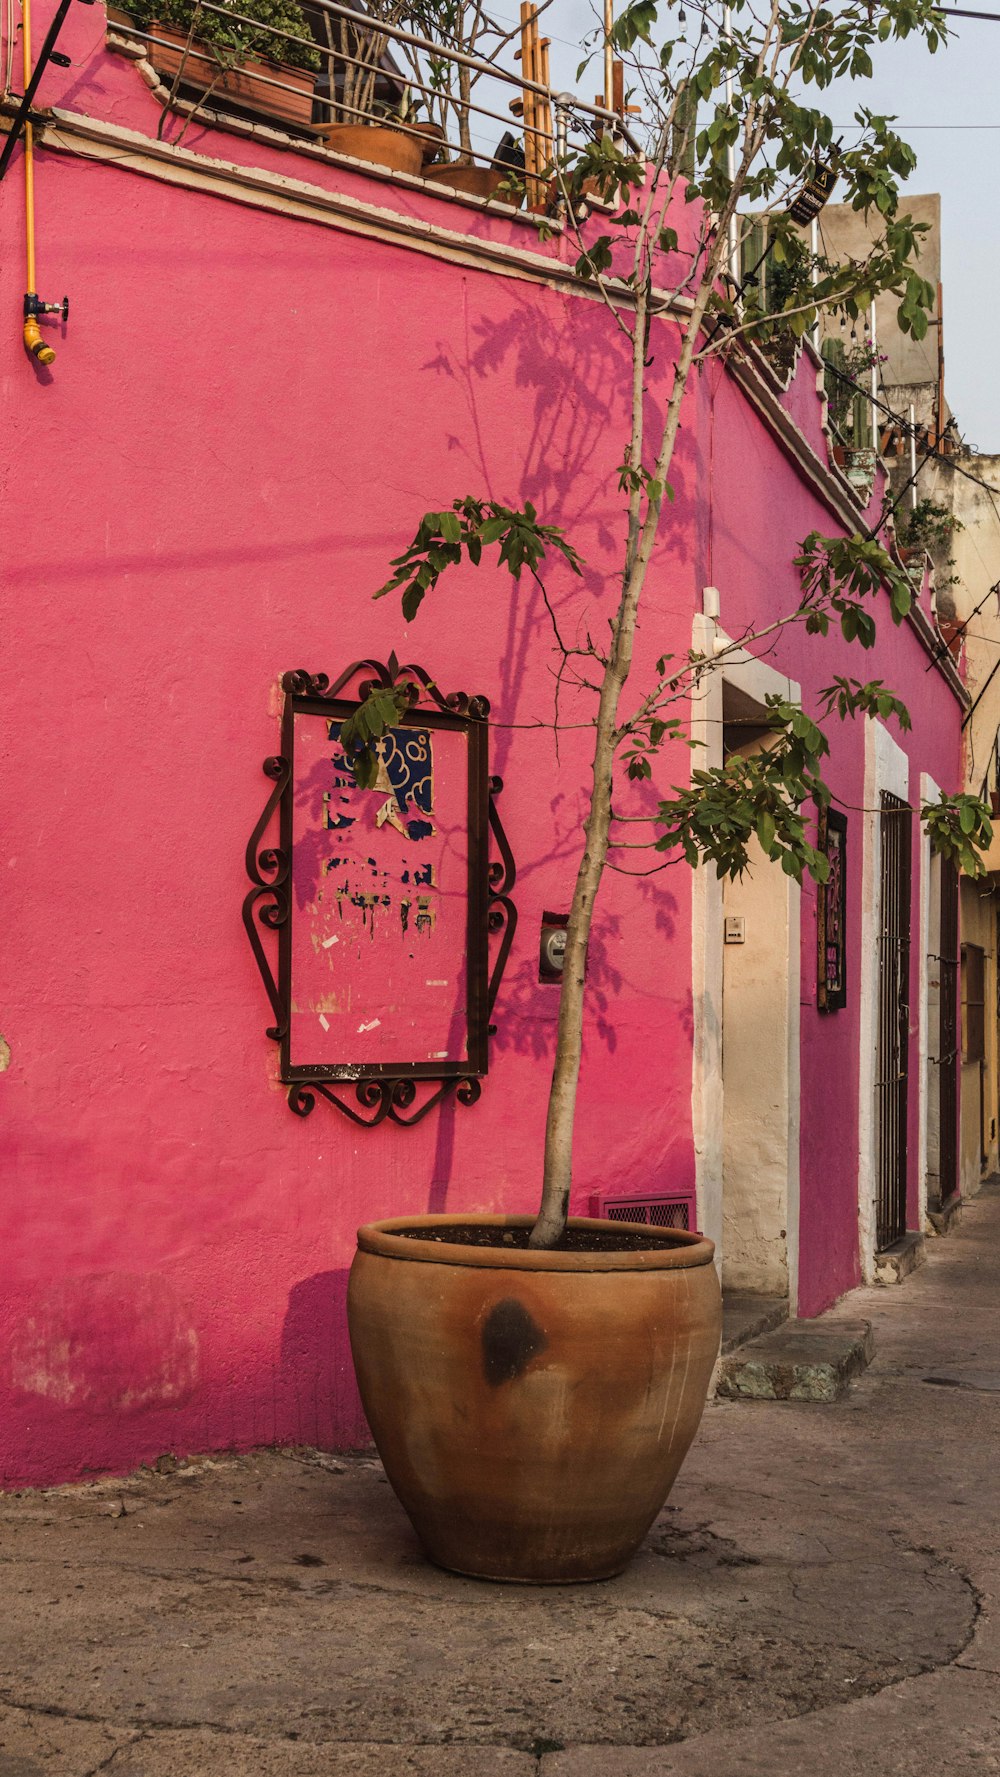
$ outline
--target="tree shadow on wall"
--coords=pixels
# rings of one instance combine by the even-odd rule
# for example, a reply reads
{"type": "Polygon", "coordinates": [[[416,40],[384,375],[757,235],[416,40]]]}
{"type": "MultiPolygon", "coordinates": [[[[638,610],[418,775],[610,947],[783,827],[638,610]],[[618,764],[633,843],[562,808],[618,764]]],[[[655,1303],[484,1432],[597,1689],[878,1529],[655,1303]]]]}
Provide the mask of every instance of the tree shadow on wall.
{"type": "Polygon", "coordinates": [[[349,1268],[317,1273],[297,1283],[291,1290],[282,1330],[280,1353],[280,1378],[296,1425],[296,1441],[326,1450],[369,1446],[371,1439],[358,1394],[351,1360],[346,1309],[349,1268]]]}
{"type": "Polygon", "coordinates": [[[324,797],[329,795],[332,781],[331,759],[328,755],[317,760],[305,777],[296,780],[294,787],[295,804],[305,811],[307,825],[294,844],[293,882],[297,904],[301,910],[315,900],[323,877],[337,843],[335,832],[324,825],[324,797]]]}
{"type": "MultiPolygon", "coordinates": [[[[550,800],[551,839],[542,858],[518,866],[513,898],[519,910],[518,934],[499,989],[493,1020],[499,1025],[492,1042],[497,1050],[529,1055],[538,1061],[553,1054],[558,1006],[558,985],[540,981],[537,925],[541,910],[532,880],[543,869],[548,880],[542,891],[547,903],[554,891],[550,883],[554,867],[565,866],[568,895],[571,890],[583,844],[584,807],[559,789],[550,800]]],[[[588,955],[584,1035],[593,1030],[611,1055],[616,1051],[614,1003],[624,993],[644,997],[655,991],[656,970],[647,971],[641,978],[622,970],[618,962],[625,924],[621,914],[608,912],[603,902],[592,929],[588,955]]],[[[655,931],[667,945],[676,936],[678,900],[660,873],[660,855],[650,849],[647,856],[656,874],[637,877],[630,885],[653,916],[655,931]]],[[[645,848],[642,853],[628,852],[609,860],[609,887],[616,868],[629,867],[625,860],[642,857],[641,869],[648,865],[645,848]]],[[[658,799],[648,785],[640,785],[636,805],[655,809],[658,799]]],[[[669,964],[664,950],[663,968],[669,964]]]]}
{"type": "MultiPolygon", "coordinates": [[[[625,532],[626,502],[615,490],[607,447],[608,431],[616,424],[615,403],[608,394],[626,387],[623,353],[626,347],[603,308],[587,326],[576,312],[594,307],[583,300],[567,305],[557,319],[523,297],[500,322],[481,315],[474,323],[469,349],[459,357],[447,342],[422,367],[424,372],[447,378],[463,390],[469,429],[447,435],[448,448],[466,464],[465,484],[452,490],[454,497],[467,492],[501,501],[533,501],[543,521],[561,526],[572,543],[581,548],[583,526],[592,527],[601,550],[618,560],[625,532]],[[498,473],[499,447],[481,413],[482,394],[489,381],[501,379],[534,393],[529,426],[513,433],[517,467],[514,487],[498,473]]],[[[540,648],[556,652],[552,622],[537,588],[525,582],[508,599],[501,696],[493,699],[496,711],[550,721],[551,711],[522,712],[518,701],[531,659],[540,648]]],[[[564,639],[570,647],[605,633],[609,589],[614,579],[601,566],[587,565],[580,581],[556,563],[547,591],[564,639]]],[[[689,478],[684,440],[670,471],[675,508],[684,501],[689,478]]],[[[649,433],[654,436],[663,419],[663,405],[652,395],[646,399],[649,433]]],[[[675,556],[683,544],[667,519],[660,547],[675,556]]],[[[502,773],[513,738],[500,731],[496,765],[502,773]]],[[[619,417],[623,457],[627,441],[624,421],[619,417]]]]}
{"type": "MultiPolygon", "coordinates": [[[[503,379],[503,385],[534,392],[529,427],[515,433],[520,499],[531,499],[547,522],[559,523],[570,529],[587,519],[595,523],[602,547],[620,549],[627,503],[609,480],[608,433],[617,426],[621,448],[610,451],[617,462],[627,454],[629,418],[618,397],[632,385],[628,347],[602,309],[600,327],[581,328],[570,309],[558,323],[523,298],[501,322],[482,315],[473,326],[474,339],[461,362],[444,343],[422,369],[448,378],[462,388],[470,424],[470,438],[447,434],[448,449],[464,458],[480,487],[496,498],[510,498],[511,488],[494,488],[492,469],[498,450],[480,416],[481,393],[491,379],[503,379]]],[[[694,466],[692,449],[682,432],[670,474],[676,503],[684,498],[694,466]]],[[[654,447],[664,424],[665,403],[647,388],[644,412],[647,444],[654,447]]],[[[664,547],[675,553],[667,527],[664,533],[664,547]]],[[[659,353],[669,356],[661,344],[648,361],[653,366],[659,353]]]]}

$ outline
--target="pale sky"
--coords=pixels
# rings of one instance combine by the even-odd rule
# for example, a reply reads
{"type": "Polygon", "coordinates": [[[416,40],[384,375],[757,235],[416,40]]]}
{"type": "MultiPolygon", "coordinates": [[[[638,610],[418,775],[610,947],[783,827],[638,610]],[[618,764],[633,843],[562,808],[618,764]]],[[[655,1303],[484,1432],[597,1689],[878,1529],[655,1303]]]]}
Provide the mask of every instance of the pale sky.
{"type": "MultiPolygon", "coordinates": [[[[1000,277],[1000,232],[993,221],[1000,196],[1000,108],[996,100],[1000,55],[1000,0],[976,0],[983,10],[997,9],[998,22],[954,19],[951,43],[932,57],[918,39],[882,47],[874,54],[875,76],[871,81],[848,82],[810,102],[827,106],[848,143],[854,110],[860,105],[898,117],[898,130],[917,152],[918,165],[910,186],[915,193],[939,192],[942,200],[942,256],[947,396],[966,442],[984,451],[1000,452],[1000,332],[994,320],[1000,277]]],[[[596,19],[592,0],[556,0],[546,15],[544,29],[552,37],[552,83],[590,100],[602,83],[598,61],[577,83],[576,70],[583,53],[577,47],[596,19]]],[[[512,0],[501,0],[502,16],[516,14],[512,0]]]]}

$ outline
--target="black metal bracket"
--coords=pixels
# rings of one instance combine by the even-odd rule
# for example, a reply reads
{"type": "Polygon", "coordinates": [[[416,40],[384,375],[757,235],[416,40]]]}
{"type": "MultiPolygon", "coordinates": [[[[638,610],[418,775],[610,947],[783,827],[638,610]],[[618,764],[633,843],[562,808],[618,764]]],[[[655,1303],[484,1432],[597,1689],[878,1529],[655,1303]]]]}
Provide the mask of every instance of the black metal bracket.
{"type": "MultiPolygon", "coordinates": [[[[413,663],[401,666],[393,653],[386,664],[372,660],[355,661],[335,681],[300,670],[284,673],[281,683],[286,695],[285,750],[264,760],[263,769],[274,785],[246,846],[246,872],[252,884],[242,903],[243,922],[274,1017],[265,1034],[286,1053],[290,1022],[291,986],[282,935],[291,914],[291,800],[293,796],[290,711],[297,700],[333,701],[363,672],[355,694],[362,701],[375,687],[408,688],[411,708],[422,701],[486,731],[489,700],[459,692],[444,695],[425,670],[413,663]],[[280,936],[276,973],[260,930],[280,936]],[[276,846],[263,843],[274,816],[280,817],[280,840],[276,846]]],[[[471,1107],[481,1096],[481,1071],[440,1076],[423,1064],[404,1075],[372,1077],[363,1067],[321,1070],[304,1079],[299,1068],[292,1077],[282,1072],[289,1108],[300,1118],[311,1114],[319,1096],[355,1124],[368,1129],[386,1121],[411,1128],[452,1094],[461,1106],[471,1107]],[[418,1100],[418,1087],[427,1091],[418,1100]]],[[[495,803],[504,786],[501,777],[492,774],[483,781],[486,794],[484,845],[490,835],[498,855],[484,866],[485,885],[481,902],[487,938],[500,938],[484,990],[484,1018],[491,1018],[516,931],[517,909],[512,897],[516,879],[516,864],[495,803]]],[[[495,1024],[485,1024],[486,1037],[496,1034],[495,1024]]]]}
{"type": "MultiPolygon", "coordinates": [[[[61,0],[52,19],[36,61],[29,84],[13,117],[7,139],[0,155],[0,180],[3,179],[26,121],[33,121],[30,115],[33,98],[49,62],[55,60],[61,66],[69,65],[68,58],[54,56],[55,46],[71,4],[73,0],[61,0]]],[[[80,0],[84,4],[93,4],[93,0],[80,0]]]]}

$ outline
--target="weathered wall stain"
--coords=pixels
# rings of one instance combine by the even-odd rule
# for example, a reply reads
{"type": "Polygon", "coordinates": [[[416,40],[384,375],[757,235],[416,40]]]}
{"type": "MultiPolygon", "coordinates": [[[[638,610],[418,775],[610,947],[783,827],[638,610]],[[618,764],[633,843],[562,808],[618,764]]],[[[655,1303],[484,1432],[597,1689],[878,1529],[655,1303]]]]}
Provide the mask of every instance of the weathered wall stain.
{"type": "Polygon", "coordinates": [[[13,1328],[5,1363],[12,1388],[65,1407],[132,1413],[157,1405],[176,1405],[189,1397],[199,1378],[199,1340],[172,1286],[161,1276],[112,1274],[71,1277],[44,1292],[30,1313],[13,1328]]]}

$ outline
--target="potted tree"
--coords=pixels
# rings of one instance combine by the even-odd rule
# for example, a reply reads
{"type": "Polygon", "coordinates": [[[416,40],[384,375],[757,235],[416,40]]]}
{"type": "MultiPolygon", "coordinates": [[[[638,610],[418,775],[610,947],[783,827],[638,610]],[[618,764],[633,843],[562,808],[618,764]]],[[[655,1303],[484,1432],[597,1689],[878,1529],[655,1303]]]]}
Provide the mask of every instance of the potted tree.
{"type": "MultiPolygon", "coordinates": [[[[767,226],[771,252],[784,269],[782,321],[802,335],[825,309],[856,318],[881,289],[898,292],[900,325],[922,337],[935,293],[914,267],[919,229],[899,208],[898,185],[915,161],[886,119],[866,113],[857,145],[836,160],[848,202],[885,222],[865,261],[815,262],[794,223],[795,196],[833,140],[831,119],[796,98],[796,79],[807,66],[815,92],[844,70],[866,66],[871,43],[919,31],[934,51],[946,29],[930,0],[887,0],[877,15],[849,0],[810,15],[788,0],[764,10],[708,6],[697,40],[658,28],[676,1],[631,0],[614,28],[614,49],[635,62],[636,86],[656,102],[643,161],[607,137],[557,172],[577,245],[576,273],[600,290],[614,327],[627,334],[630,424],[617,457],[625,547],[600,625],[581,616],[582,645],[566,647],[544,577],[580,571],[573,542],[535,510],[468,493],[425,515],[377,596],[399,593],[407,622],[455,564],[496,556],[516,581],[525,572],[543,586],[560,673],[577,653],[594,696],[592,773],[566,941],[537,1215],[419,1217],[361,1228],[349,1296],[352,1346],[363,1402],[389,1477],[433,1560],[469,1574],[541,1582],[597,1578],[620,1570],[660,1508],[697,1426],[719,1341],[719,1297],[710,1243],[697,1236],[569,1217],[575,1111],[582,1050],[588,941],[616,821],[615,782],[651,782],[663,760],[673,770],[688,733],[688,705],[722,656],[660,658],[654,680],[624,705],[645,581],[670,493],[669,476],[686,394],[706,364],[753,341],[762,317],[746,313],[730,280],[732,226],[744,206],[767,226]],[[617,191],[620,205],[607,233],[586,231],[574,221],[580,180],[597,177],[617,191]],[[651,325],[657,325],[657,362],[672,361],[657,403],[645,400],[651,325]],[[677,146],[677,127],[692,133],[693,164],[677,146]],[[684,94],[700,94],[702,128],[684,94]]],[[[813,714],[777,697],[770,706],[771,745],[718,767],[694,769],[656,804],[654,847],[732,877],[746,867],[751,839],[787,875],[825,880],[827,861],[812,845],[809,810],[831,800],[823,775],[826,718],[907,713],[886,685],[840,677],[813,714]]],[[[808,535],[796,559],[802,593],[783,622],[872,643],[876,597],[898,624],[909,612],[913,589],[877,535],[808,535]]],[[[920,811],[936,848],[974,873],[990,831],[987,809],[974,797],[948,796],[920,811]]],[[[361,784],[375,783],[378,744],[410,703],[409,685],[377,689],[343,727],[342,741],[361,784]]]]}
{"type": "Polygon", "coordinates": [[[317,28],[325,36],[324,59],[326,69],[324,105],[327,115],[319,126],[326,145],[340,153],[403,173],[420,174],[426,142],[415,125],[415,108],[407,81],[392,59],[390,36],[378,26],[400,27],[410,23],[411,0],[371,0],[357,11],[365,17],[348,19],[321,11],[317,28]]]}
{"type": "Polygon", "coordinates": [[[489,62],[494,61],[516,32],[503,29],[492,20],[481,0],[372,0],[351,20],[321,12],[317,27],[329,46],[328,117],[321,126],[325,141],[337,151],[411,173],[422,172],[453,190],[489,197],[510,181],[510,165],[475,165],[470,121],[472,92],[489,62]],[[405,27],[409,37],[398,42],[380,26],[405,27]],[[451,160],[449,143],[457,137],[458,155],[451,160]],[[463,60],[436,53],[440,49],[456,51],[463,60]]]}
{"type": "Polygon", "coordinates": [[[476,67],[464,59],[429,56],[426,51],[411,48],[408,52],[415,83],[427,112],[430,152],[425,155],[423,176],[463,195],[485,198],[499,197],[516,207],[523,201],[524,191],[519,177],[524,167],[524,152],[511,132],[506,132],[491,160],[476,157],[471,128],[472,93],[490,63],[495,64],[522,27],[503,29],[488,12],[482,0],[413,0],[412,27],[427,40],[477,60],[476,67]]]}

